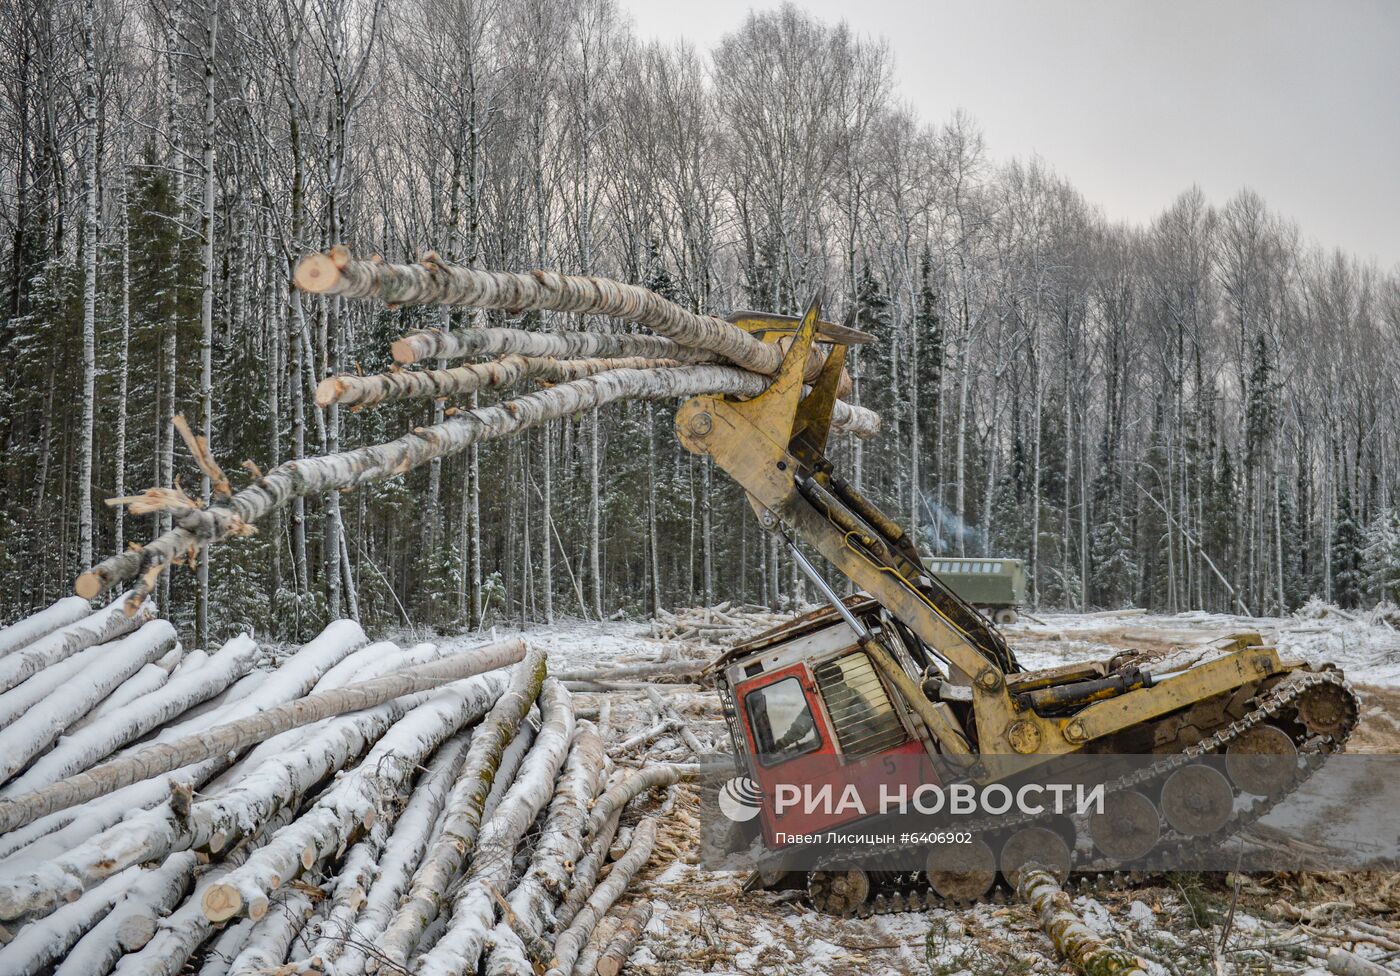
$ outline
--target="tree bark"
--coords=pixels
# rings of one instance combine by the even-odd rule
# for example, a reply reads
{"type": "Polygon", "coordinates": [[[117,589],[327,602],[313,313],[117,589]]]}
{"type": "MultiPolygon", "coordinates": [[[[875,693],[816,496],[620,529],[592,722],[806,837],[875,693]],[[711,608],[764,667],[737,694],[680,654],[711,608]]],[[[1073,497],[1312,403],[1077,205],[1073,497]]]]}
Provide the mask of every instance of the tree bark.
{"type": "Polygon", "coordinates": [[[596,964],[595,970],[598,976],[619,976],[627,960],[650,920],[652,913],[651,902],[639,901],[624,918],[596,964]]]}
{"type": "Polygon", "coordinates": [[[522,720],[538,696],[547,670],[544,649],[532,647],[512,672],[509,687],[473,735],[472,744],[463,771],[448,801],[443,829],[419,865],[407,895],[386,928],[379,943],[383,958],[403,968],[424,930],[446,906],[450,886],[473,851],[503,753],[518,734],[522,720]]]}
{"type": "Polygon", "coordinates": [[[542,685],[539,702],[544,723],[514,782],[490,820],[481,829],[470,871],[454,897],[451,918],[445,935],[417,962],[416,970],[424,976],[450,976],[464,970],[475,971],[495,920],[498,892],[504,890],[510,880],[515,849],[550,798],[560,768],[564,763],[576,726],[570,694],[555,679],[546,679],[542,685]]]}
{"type": "Polygon", "coordinates": [[[374,296],[389,304],[444,304],[521,311],[531,309],[610,316],[634,322],[690,348],[713,352],[742,367],[768,376],[777,372],[783,353],[776,345],[765,343],[721,318],[695,314],[645,288],[601,278],[564,275],[541,271],[525,274],[484,271],[438,262],[410,265],[355,260],[342,249],[333,249],[330,255],[307,255],[297,266],[296,283],[306,291],[360,298],[374,296]]]}
{"type": "Polygon", "coordinates": [[[91,615],[91,605],[87,600],[73,596],[62,598],[43,610],[23,618],[0,630],[0,658],[29,645],[91,615]]]}
{"type": "Polygon", "coordinates": [[[444,360],[471,357],[497,357],[518,355],[530,358],[570,359],[616,358],[665,359],[681,364],[699,364],[716,362],[719,358],[716,354],[694,350],[662,336],[628,333],[561,332],[557,333],[531,332],[518,329],[483,327],[451,332],[434,329],[409,333],[392,343],[391,352],[396,362],[405,365],[431,359],[444,360]]]}
{"type": "Polygon", "coordinates": [[[511,664],[526,656],[526,646],[519,638],[503,641],[463,654],[411,668],[399,673],[300,699],[174,742],[153,744],[124,759],[117,759],[70,778],[13,799],[0,802],[0,830],[9,830],[43,815],[141,780],[231,751],[237,751],[282,732],[335,716],[373,707],[377,704],[511,664]]]}
{"type": "MultiPolygon", "coordinates": [[[[130,633],[155,616],[154,607],[148,605],[137,618],[123,612],[120,599],[98,611],[86,614],[84,618],[54,629],[0,658],[0,692],[8,692],[42,670],[49,668],[88,648],[111,641],[130,633]]],[[[25,635],[25,620],[13,626],[21,637],[25,635]]],[[[52,615],[47,620],[60,620],[59,615],[52,615]]],[[[47,621],[36,626],[48,629],[47,621]]],[[[50,610],[35,616],[44,617],[50,610]]],[[[70,605],[63,610],[75,609],[70,605]]]]}
{"type": "Polygon", "coordinates": [[[554,956],[547,976],[568,976],[593,929],[649,859],[655,842],[656,824],[651,817],[640,822],[634,831],[631,846],[624,857],[613,863],[606,879],[597,886],[564,932],[556,939],[554,956]]]}
{"type": "Polygon", "coordinates": [[[1018,897],[1029,905],[1036,914],[1041,925],[1063,958],[1087,976],[1144,976],[1145,968],[1140,960],[1128,953],[1110,947],[1082,922],[1074,912],[1069,899],[1056,879],[1047,871],[1034,867],[1021,869],[1017,891],[1018,897]]]}

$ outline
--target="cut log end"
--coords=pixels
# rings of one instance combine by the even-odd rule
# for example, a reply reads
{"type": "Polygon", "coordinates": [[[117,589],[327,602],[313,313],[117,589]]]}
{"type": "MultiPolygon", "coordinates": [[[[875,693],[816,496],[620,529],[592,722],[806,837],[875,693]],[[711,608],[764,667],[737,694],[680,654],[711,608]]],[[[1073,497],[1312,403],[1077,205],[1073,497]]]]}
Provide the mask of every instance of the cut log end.
{"type": "Polygon", "coordinates": [[[118,944],[125,952],[135,952],[145,947],[154,937],[156,933],[157,925],[154,917],[142,914],[129,917],[123,920],[117,929],[116,938],[118,944]]]}
{"type": "Polygon", "coordinates": [[[89,571],[81,574],[74,583],[75,594],[85,599],[93,599],[103,590],[103,582],[101,577],[97,572],[89,571]]]}
{"type": "Polygon", "coordinates": [[[324,408],[336,403],[342,392],[343,384],[338,377],[327,377],[318,383],[315,393],[315,400],[318,406],[324,408]]]}
{"type": "Polygon", "coordinates": [[[315,293],[324,293],[330,290],[341,277],[341,271],[333,257],[318,253],[305,256],[298,263],[294,273],[294,283],[304,291],[315,293]]]}
{"type": "Polygon", "coordinates": [[[401,338],[391,343],[390,349],[392,358],[399,364],[408,365],[417,361],[417,355],[412,343],[408,338],[401,338]]]}
{"type": "Polygon", "coordinates": [[[243,905],[242,897],[235,886],[227,884],[213,884],[206,890],[201,900],[201,907],[206,918],[213,922],[222,922],[238,914],[243,905]]]}

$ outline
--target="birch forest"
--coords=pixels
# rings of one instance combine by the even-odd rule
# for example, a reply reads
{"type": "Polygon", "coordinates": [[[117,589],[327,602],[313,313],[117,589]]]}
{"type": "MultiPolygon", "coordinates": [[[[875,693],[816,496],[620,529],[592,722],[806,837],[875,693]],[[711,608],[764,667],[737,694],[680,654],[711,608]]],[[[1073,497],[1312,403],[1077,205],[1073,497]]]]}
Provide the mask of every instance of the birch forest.
{"type": "MultiPolygon", "coordinates": [[[[170,526],[104,502],[165,485],[208,500],[211,487],[176,430],[182,416],[238,484],[287,460],[386,440],[499,397],[494,392],[356,408],[316,405],[315,388],[326,376],[387,371],[391,342],[415,328],[600,329],[575,314],[383,306],[301,293],[290,281],[299,257],[340,244],[399,263],[432,254],[465,267],[603,275],[646,286],[700,314],[748,308],[799,314],[820,290],[829,320],[851,320],[879,341],[851,350],[852,401],[881,415],[878,437],[838,436],[836,463],[915,533],[926,553],[1024,558],[1031,605],[1281,613],[1316,597],[1347,608],[1400,595],[1400,273],[1324,248],[1252,191],[1217,201],[1188,186],[1146,226],[1111,221],[1044,159],[1006,159],[965,114],[920,119],[903,104],[897,68],[882,40],[784,6],[752,13],[711,50],[641,41],[612,0],[9,0],[0,7],[0,298],[0,618],[7,622],[67,594],[80,571],[170,526]]],[[[334,618],[453,629],[628,615],[725,600],[779,607],[814,596],[726,476],[676,443],[673,401],[625,401],[482,444],[381,485],[295,500],[244,538],[160,579],[157,604],[204,647],[245,627],[286,640],[308,640],[334,618]]]]}

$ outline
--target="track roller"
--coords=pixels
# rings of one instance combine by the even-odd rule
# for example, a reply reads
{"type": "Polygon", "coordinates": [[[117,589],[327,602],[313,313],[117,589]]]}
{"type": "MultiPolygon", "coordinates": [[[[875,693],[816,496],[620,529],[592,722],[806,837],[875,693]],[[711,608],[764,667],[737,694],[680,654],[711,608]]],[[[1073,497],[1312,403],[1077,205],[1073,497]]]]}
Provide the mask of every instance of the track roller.
{"type": "Polygon", "coordinates": [[[1143,857],[1152,850],[1160,836],[1160,817],[1151,800],[1138,791],[1124,790],[1109,794],[1105,797],[1103,811],[1090,815],[1089,830],[1096,847],[1106,855],[1120,861],[1131,861],[1143,857]]]}
{"type": "Polygon", "coordinates": [[[1280,728],[1270,725],[1257,725],[1246,730],[1226,748],[1226,770],[1230,778],[1241,790],[1258,796],[1271,797],[1282,793],[1294,784],[1297,774],[1298,750],[1291,737],[1280,728]]]}
{"type": "Polygon", "coordinates": [[[1228,779],[1214,768],[1198,763],[1194,763],[1182,767],[1170,775],[1163,785],[1161,793],[1162,813],[1168,824],[1181,833],[1193,836],[1211,834],[1225,826],[1232,814],[1234,802],[1233,790],[1228,779]]]}
{"type": "Polygon", "coordinates": [[[1013,888],[1019,883],[1019,870],[1029,864],[1035,864],[1047,870],[1059,881],[1063,882],[1068,877],[1071,860],[1071,851],[1058,832],[1042,827],[1028,827],[1014,833],[1003,843],[1000,860],[1001,871],[1013,888]]]}
{"type": "Polygon", "coordinates": [[[995,854],[984,840],[975,837],[967,844],[954,843],[935,845],[930,849],[925,862],[929,882],[934,891],[941,896],[954,902],[972,902],[982,897],[995,883],[997,863],[995,854]]]}

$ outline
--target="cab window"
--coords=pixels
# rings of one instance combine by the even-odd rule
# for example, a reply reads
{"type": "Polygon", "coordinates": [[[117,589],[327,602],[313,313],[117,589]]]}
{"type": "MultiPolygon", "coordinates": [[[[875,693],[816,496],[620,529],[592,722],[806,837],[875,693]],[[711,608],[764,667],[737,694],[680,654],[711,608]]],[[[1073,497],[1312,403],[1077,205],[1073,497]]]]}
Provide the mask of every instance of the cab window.
{"type": "Polygon", "coordinates": [[[789,677],[748,693],[745,697],[745,703],[757,748],[758,758],[762,765],[769,766],[791,759],[816,749],[820,746],[820,738],[800,682],[796,677],[789,677]]]}
{"type": "Polygon", "coordinates": [[[867,654],[861,650],[823,663],[816,668],[815,677],[844,758],[848,762],[888,750],[907,741],[908,736],[867,654]]]}

